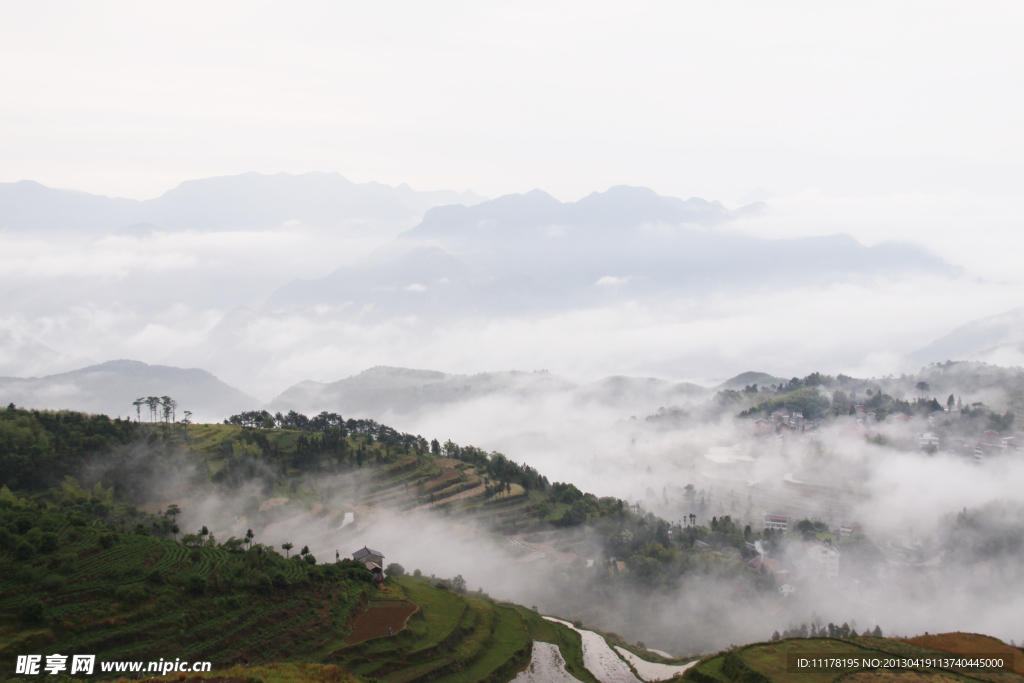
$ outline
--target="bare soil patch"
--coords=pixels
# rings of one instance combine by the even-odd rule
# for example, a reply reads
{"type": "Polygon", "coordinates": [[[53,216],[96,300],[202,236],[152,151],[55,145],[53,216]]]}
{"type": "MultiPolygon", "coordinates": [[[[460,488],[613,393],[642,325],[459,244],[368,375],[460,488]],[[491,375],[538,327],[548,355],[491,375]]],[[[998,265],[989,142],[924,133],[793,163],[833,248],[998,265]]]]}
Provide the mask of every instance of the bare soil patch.
{"type": "Polygon", "coordinates": [[[437,478],[423,484],[423,491],[437,491],[447,487],[453,481],[458,479],[462,476],[462,472],[458,470],[447,468],[442,468],[441,475],[437,478]]]}
{"type": "Polygon", "coordinates": [[[372,601],[368,603],[365,611],[354,621],[352,632],[345,641],[346,646],[372,639],[387,636],[389,626],[394,634],[405,627],[407,620],[418,608],[416,604],[406,601],[392,600],[388,601],[372,601]]]}

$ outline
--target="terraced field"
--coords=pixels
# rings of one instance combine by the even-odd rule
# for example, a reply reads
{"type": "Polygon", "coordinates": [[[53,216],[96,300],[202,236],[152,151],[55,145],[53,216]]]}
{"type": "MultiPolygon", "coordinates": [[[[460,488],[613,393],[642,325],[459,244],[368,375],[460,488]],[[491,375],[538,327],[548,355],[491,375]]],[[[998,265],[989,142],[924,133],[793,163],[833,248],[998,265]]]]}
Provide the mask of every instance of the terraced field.
{"type": "Polygon", "coordinates": [[[257,551],[234,553],[218,548],[187,548],[173,541],[140,534],[124,534],[102,545],[100,529],[65,526],[58,531],[59,547],[24,561],[0,555],[0,616],[7,625],[0,629],[0,663],[12,663],[14,655],[49,650],[64,653],[102,654],[109,659],[158,659],[170,652],[183,658],[211,661],[220,666],[242,661],[261,662],[313,653],[327,641],[344,633],[351,611],[373,589],[370,581],[352,580],[334,566],[320,567],[257,551]]]}
{"type": "Polygon", "coordinates": [[[537,520],[537,499],[530,497],[519,484],[511,484],[510,491],[497,494],[490,498],[485,497],[485,480],[466,464],[456,460],[441,458],[423,458],[409,457],[397,463],[380,469],[375,483],[367,487],[357,504],[370,507],[388,506],[402,510],[414,509],[447,511],[467,518],[484,522],[491,528],[499,532],[521,529],[537,520]]]}
{"type": "Polygon", "coordinates": [[[409,577],[391,577],[391,596],[417,604],[420,608],[409,619],[406,628],[391,635],[341,648],[332,653],[331,659],[360,676],[370,676],[392,683],[411,683],[422,680],[438,680],[450,683],[496,678],[510,678],[528,660],[532,641],[525,619],[516,608],[469,595],[463,596],[437,588],[428,580],[409,577]]]}

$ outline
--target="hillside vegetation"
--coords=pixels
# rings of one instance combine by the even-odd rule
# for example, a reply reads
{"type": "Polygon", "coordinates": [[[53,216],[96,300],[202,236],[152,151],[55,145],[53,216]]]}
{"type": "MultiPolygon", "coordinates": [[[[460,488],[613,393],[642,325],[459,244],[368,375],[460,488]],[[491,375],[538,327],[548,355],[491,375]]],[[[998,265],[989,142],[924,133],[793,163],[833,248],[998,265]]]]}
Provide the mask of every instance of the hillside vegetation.
{"type": "Polygon", "coordinates": [[[706,657],[684,674],[684,678],[695,683],[830,683],[834,681],[868,683],[927,681],[933,683],[944,680],[966,683],[1022,683],[1024,677],[1013,672],[1014,655],[1021,658],[1024,654],[994,639],[980,646],[990,648],[984,651],[962,639],[953,649],[923,646],[907,640],[866,636],[853,638],[788,638],[752,644],[706,657]],[[790,655],[821,657],[922,658],[948,657],[948,653],[1007,652],[1007,669],[932,668],[914,665],[903,669],[791,670],[787,661],[790,655]],[[999,644],[994,648],[992,641],[999,644]]]}

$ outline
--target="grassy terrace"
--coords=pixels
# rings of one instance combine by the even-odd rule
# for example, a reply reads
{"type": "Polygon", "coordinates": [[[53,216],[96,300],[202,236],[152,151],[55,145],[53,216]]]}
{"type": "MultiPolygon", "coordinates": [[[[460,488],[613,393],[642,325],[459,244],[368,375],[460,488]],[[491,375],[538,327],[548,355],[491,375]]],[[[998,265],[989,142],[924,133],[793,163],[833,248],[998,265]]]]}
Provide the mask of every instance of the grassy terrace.
{"type": "MultiPolygon", "coordinates": [[[[742,666],[766,677],[774,683],[830,683],[839,679],[866,682],[873,680],[895,680],[899,677],[894,673],[877,674],[873,670],[847,671],[814,670],[791,672],[787,670],[787,654],[836,656],[879,657],[894,656],[911,658],[945,656],[942,652],[921,647],[897,639],[866,637],[845,639],[817,638],[793,638],[749,645],[736,651],[742,666]]],[[[936,669],[915,669],[917,678],[927,680],[932,678],[967,683],[1022,683],[1024,677],[1009,671],[994,670],[936,669]]],[[[726,661],[727,653],[720,653],[704,660],[684,677],[710,683],[714,680],[729,683],[735,679],[728,675],[726,661]]]]}
{"type": "MultiPolygon", "coordinates": [[[[413,601],[421,608],[409,620],[406,629],[389,636],[339,649],[330,658],[361,676],[370,676],[392,683],[411,683],[423,679],[463,682],[504,677],[528,662],[532,637],[521,608],[496,603],[471,595],[460,595],[436,588],[430,580],[407,577],[397,577],[389,580],[389,598],[413,601]]],[[[540,616],[532,613],[537,621],[540,616]]]]}
{"type": "Polygon", "coordinates": [[[212,548],[188,549],[174,542],[137,534],[123,534],[106,549],[100,541],[103,534],[93,528],[64,526],[59,533],[60,547],[24,561],[4,555],[0,572],[6,579],[0,588],[0,662],[11,663],[16,655],[44,649],[71,653],[102,653],[107,658],[154,659],[173,651],[177,656],[208,660],[224,666],[239,661],[271,661],[311,653],[329,639],[342,636],[350,612],[371,587],[368,582],[347,580],[330,570],[275,556],[264,557],[212,548]]]}

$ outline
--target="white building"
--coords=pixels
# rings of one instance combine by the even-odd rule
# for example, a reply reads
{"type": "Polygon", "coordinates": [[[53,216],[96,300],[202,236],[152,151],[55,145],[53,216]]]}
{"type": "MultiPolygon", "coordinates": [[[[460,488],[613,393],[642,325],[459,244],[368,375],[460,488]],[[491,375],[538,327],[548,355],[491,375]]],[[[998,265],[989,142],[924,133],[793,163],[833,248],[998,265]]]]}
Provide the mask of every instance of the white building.
{"type": "Polygon", "coordinates": [[[791,518],[785,516],[768,514],[764,518],[764,529],[780,530],[785,532],[789,532],[791,518]]]}

